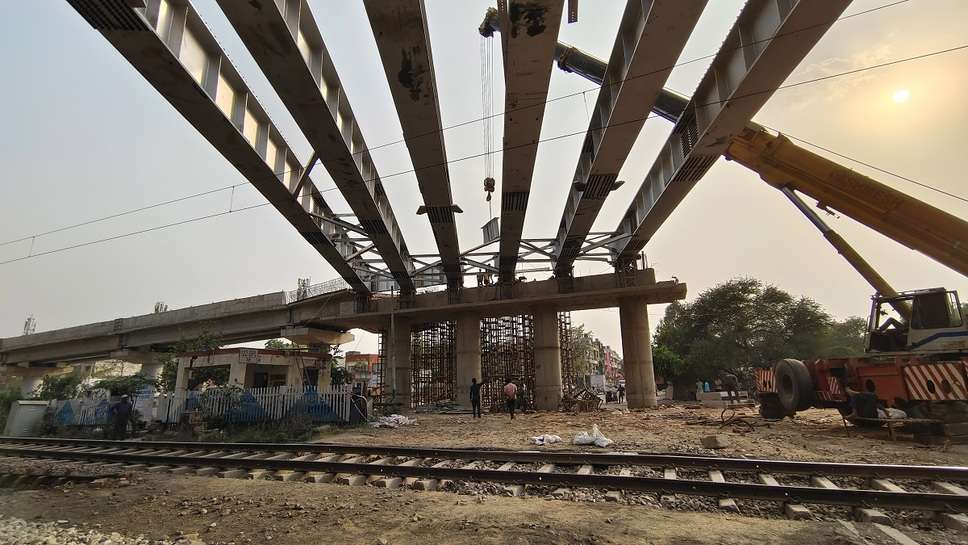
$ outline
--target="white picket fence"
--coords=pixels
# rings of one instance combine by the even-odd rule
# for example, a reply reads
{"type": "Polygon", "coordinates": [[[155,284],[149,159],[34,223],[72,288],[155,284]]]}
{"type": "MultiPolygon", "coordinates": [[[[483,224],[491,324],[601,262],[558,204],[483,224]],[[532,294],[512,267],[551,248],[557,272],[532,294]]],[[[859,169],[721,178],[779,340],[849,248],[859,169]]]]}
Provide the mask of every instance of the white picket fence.
{"type": "Polygon", "coordinates": [[[273,387],[242,389],[229,389],[217,388],[204,391],[193,391],[158,395],[153,419],[164,423],[177,423],[185,412],[198,411],[204,419],[224,421],[228,423],[250,423],[272,421],[295,416],[306,416],[315,422],[348,422],[350,418],[352,392],[349,386],[332,387],[323,389],[307,387],[294,387],[281,386],[273,387]]]}
{"type": "MultiPolygon", "coordinates": [[[[307,417],[314,422],[346,423],[350,421],[352,392],[350,385],[323,389],[280,386],[274,387],[243,389],[214,388],[204,391],[191,391],[168,394],[146,393],[132,397],[133,406],[143,420],[165,423],[178,423],[186,412],[198,411],[203,419],[235,423],[249,423],[268,422],[290,417],[307,417]]],[[[51,401],[49,406],[54,422],[61,426],[102,426],[106,424],[108,411],[112,400],[102,398],[51,401]]],[[[367,415],[371,412],[368,399],[367,415]]]]}

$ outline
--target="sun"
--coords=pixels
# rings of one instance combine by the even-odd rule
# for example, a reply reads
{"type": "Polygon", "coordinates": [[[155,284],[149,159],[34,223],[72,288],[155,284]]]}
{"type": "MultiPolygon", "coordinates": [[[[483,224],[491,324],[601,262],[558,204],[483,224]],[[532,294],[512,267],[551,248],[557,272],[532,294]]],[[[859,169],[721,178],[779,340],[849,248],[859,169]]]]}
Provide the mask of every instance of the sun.
{"type": "Polygon", "coordinates": [[[894,92],[892,97],[893,101],[898,104],[904,103],[908,101],[911,97],[911,92],[907,89],[899,89],[894,92]]]}

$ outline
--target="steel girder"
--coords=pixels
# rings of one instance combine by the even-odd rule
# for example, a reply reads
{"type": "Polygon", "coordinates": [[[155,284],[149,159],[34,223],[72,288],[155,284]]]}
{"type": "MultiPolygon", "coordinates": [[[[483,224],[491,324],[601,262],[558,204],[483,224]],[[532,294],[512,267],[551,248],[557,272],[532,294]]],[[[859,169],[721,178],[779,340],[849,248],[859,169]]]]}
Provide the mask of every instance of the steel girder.
{"type": "Polygon", "coordinates": [[[744,7],[647,175],[615,232],[621,239],[610,245],[618,268],[622,268],[633,262],[641,249],[726,148],[732,135],[740,132],[818,41],[849,4],[851,0],[827,0],[820,2],[804,0],[750,0],[744,7]]]}
{"type": "Polygon", "coordinates": [[[364,231],[368,234],[402,293],[411,295],[415,289],[413,277],[414,265],[385,191],[312,13],[306,0],[286,0],[254,2],[231,0],[218,0],[218,4],[292,115],[355,214],[364,231]]]}
{"type": "Polygon", "coordinates": [[[461,210],[454,205],[449,175],[426,11],[423,0],[405,0],[394,2],[379,0],[366,0],[364,4],[382,60],[424,203],[417,213],[426,213],[432,228],[449,288],[458,290],[462,283],[463,275],[461,270],[459,245],[454,215],[461,210]]]}
{"type": "Polygon", "coordinates": [[[629,0],[619,27],[595,107],[589,125],[557,233],[555,276],[570,276],[574,262],[609,193],[618,186],[617,177],[635,141],[703,10],[707,0],[659,0],[653,1],[629,0]]]}
{"type": "Polygon", "coordinates": [[[149,2],[146,8],[131,8],[126,0],[67,0],[83,18],[104,36],[172,106],[238,170],[334,268],[357,292],[368,293],[373,289],[370,274],[358,272],[359,259],[351,257],[358,248],[345,229],[321,222],[318,218],[330,216],[332,212],[311,180],[303,176],[304,168],[275,127],[191,5],[186,1],[149,2]],[[293,192],[302,179],[301,195],[293,192]]]}
{"type": "Polygon", "coordinates": [[[548,61],[554,54],[563,8],[563,0],[501,0],[500,4],[501,32],[506,87],[501,188],[500,245],[498,267],[501,282],[513,282],[532,179],[552,68],[548,61]]]}

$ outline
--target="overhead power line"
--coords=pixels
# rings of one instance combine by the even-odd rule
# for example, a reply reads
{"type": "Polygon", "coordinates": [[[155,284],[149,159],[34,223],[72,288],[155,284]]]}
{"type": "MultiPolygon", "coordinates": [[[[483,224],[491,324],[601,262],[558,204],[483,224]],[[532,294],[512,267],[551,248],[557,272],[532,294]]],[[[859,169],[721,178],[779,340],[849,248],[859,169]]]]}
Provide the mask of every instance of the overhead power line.
{"type": "MultiPolygon", "coordinates": [[[[144,206],[54,229],[6,241],[0,243],[0,247],[76,228],[199,197],[239,187],[250,183],[250,182],[231,185],[144,206]]],[[[484,108],[482,117],[472,119],[447,126],[426,133],[422,133],[353,152],[354,155],[366,153],[415,139],[499,117],[517,111],[537,106],[530,104],[526,106],[493,113],[493,108],[484,108]]],[[[582,95],[583,100],[588,92],[634,79],[651,75],[667,70],[712,58],[719,54],[718,49],[716,52],[680,62],[664,68],[641,74],[631,75],[626,78],[577,92],[565,94],[545,100],[542,105],[582,95]]],[[[900,0],[848,15],[841,16],[830,23],[820,23],[739,46],[727,51],[733,51],[789,35],[875,12],[909,2],[911,0],[900,0]]],[[[504,150],[493,150],[488,146],[485,153],[459,159],[455,161],[485,156],[489,157],[494,152],[504,150]]],[[[382,178],[413,172],[420,168],[389,175],[382,178]]],[[[321,193],[335,190],[337,188],[328,188],[320,191],[321,193]]],[[[486,132],[485,138],[490,139],[490,134],[486,132]]],[[[283,171],[283,175],[292,171],[283,171]]]]}

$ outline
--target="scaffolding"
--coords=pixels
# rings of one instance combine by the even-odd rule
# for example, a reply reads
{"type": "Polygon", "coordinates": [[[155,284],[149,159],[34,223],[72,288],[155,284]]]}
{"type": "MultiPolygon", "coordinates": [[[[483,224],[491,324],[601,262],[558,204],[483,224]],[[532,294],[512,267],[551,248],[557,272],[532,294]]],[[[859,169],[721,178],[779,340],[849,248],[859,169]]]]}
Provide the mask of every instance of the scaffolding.
{"type": "MultiPolygon", "coordinates": [[[[534,402],[534,326],[532,314],[481,319],[481,385],[482,408],[500,410],[504,409],[503,388],[509,378],[519,386],[518,403],[521,409],[532,409],[534,402]]],[[[426,407],[445,404],[455,400],[456,358],[456,323],[452,321],[420,323],[411,330],[411,407],[426,407]]],[[[576,376],[571,331],[571,317],[569,312],[562,312],[557,315],[561,353],[563,393],[571,393],[580,383],[576,376]]],[[[387,407],[391,404],[387,360],[387,332],[381,331],[379,337],[379,382],[374,397],[377,405],[387,407]]]]}
{"type": "Polygon", "coordinates": [[[387,331],[381,330],[378,334],[378,361],[377,363],[378,383],[373,392],[374,401],[376,406],[385,408],[388,401],[387,394],[386,380],[387,352],[386,348],[387,342],[387,331]]]}
{"type": "Polygon", "coordinates": [[[516,315],[496,318],[486,318],[481,321],[482,407],[500,410],[503,406],[503,386],[512,379],[518,386],[518,407],[522,409],[532,409],[534,400],[534,336],[533,315],[516,315]]]}
{"type": "Polygon", "coordinates": [[[454,401],[454,396],[456,322],[452,321],[422,323],[412,329],[411,336],[411,366],[412,380],[411,403],[412,407],[430,406],[454,401]]]}
{"type": "Polygon", "coordinates": [[[578,384],[574,362],[574,353],[571,335],[571,317],[570,312],[558,312],[558,320],[561,366],[562,387],[564,394],[569,394],[574,391],[578,384]]]}

